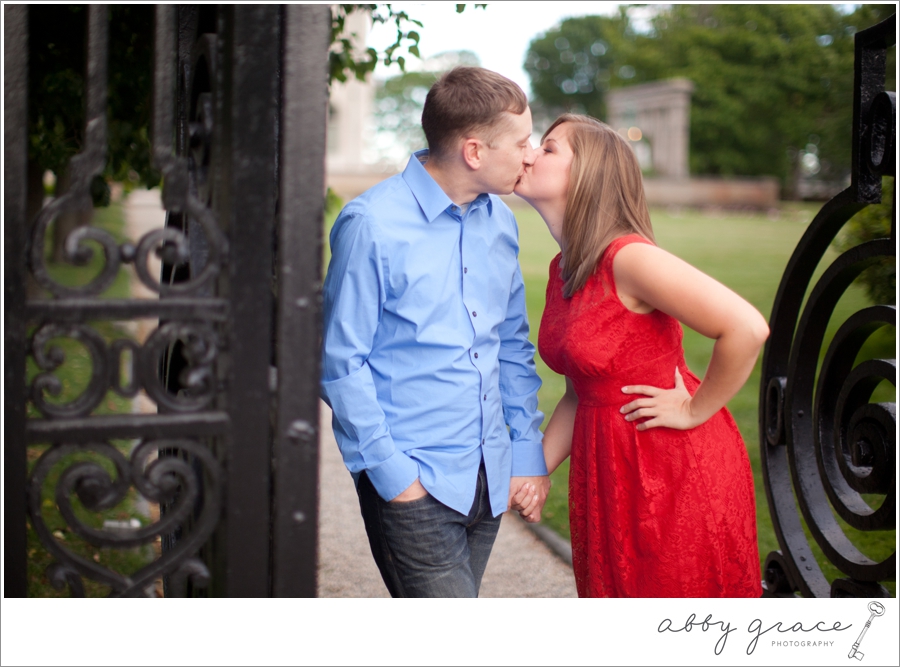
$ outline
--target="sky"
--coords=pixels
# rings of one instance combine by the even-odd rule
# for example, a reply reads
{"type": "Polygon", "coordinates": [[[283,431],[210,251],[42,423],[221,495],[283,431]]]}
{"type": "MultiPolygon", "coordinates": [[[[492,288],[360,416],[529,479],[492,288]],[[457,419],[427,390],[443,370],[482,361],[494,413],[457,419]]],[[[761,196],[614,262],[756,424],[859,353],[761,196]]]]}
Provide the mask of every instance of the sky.
{"type": "MultiPolygon", "coordinates": [[[[392,2],[394,11],[406,11],[409,16],[421,21],[425,25],[419,31],[422,39],[419,44],[421,56],[425,58],[450,50],[471,50],[479,56],[482,66],[500,73],[516,82],[530,95],[529,80],[522,66],[529,43],[533,38],[558,24],[566,17],[590,15],[610,15],[617,12],[619,3],[587,1],[535,1],[531,2],[490,2],[483,10],[468,2],[464,12],[457,15],[455,2],[392,2]]],[[[367,39],[367,44],[381,51],[392,43],[397,35],[393,22],[374,26],[367,39]]],[[[386,78],[400,72],[394,65],[389,69],[380,64],[375,73],[377,78],[386,78]]],[[[408,58],[407,69],[415,68],[414,58],[408,58]]]]}

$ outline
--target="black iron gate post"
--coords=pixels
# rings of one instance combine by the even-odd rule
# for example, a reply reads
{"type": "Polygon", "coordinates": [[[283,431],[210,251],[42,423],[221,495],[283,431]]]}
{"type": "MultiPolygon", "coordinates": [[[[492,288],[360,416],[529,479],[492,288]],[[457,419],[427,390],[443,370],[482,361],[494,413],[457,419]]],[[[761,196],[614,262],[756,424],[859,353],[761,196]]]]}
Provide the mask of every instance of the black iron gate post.
{"type": "Polygon", "coordinates": [[[881,201],[882,176],[895,176],[896,93],[885,90],[886,49],[896,42],[896,15],[855,35],[855,80],[851,186],[823,206],[799,242],[782,277],[770,320],[771,333],[763,357],[759,407],[761,455],[767,500],[781,550],[768,554],[765,565],[766,595],[841,596],[883,596],[888,592],[877,582],[894,579],[896,551],[879,563],[862,554],[845,534],[831,510],[857,531],[888,530],[896,527],[896,403],[869,403],[874,389],[885,379],[896,387],[896,360],[875,358],[853,366],[866,339],[881,326],[896,326],[896,304],[875,305],[856,312],[840,327],[829,346],[816,378],[825,331],[837,302],[856,277],[877,258],[896,258],[896,187],[895,183],[890,238],[870,241],[841,254],[821,276],[804,304],[804,296],[820,260],[846,221],[862,208],[881,201]],[[801,524],[801,516],[827,559],[847,576],[829,583],[819,566],[801,524]],[[862,494],[884,495],[882,505],[873,510],[862,494]]]}
{"type": "Polygon", "coordinates": [[[4,72],[4,264],[5,331],[4,424],[4,561],[5,596],[23,598],[26,594],[26,554],[25,491],[26,487],[25,410],[24,388],[25,384],[26,330],[24,315],[26,270],[24,250],[26,239],[26,194],[27,134],[23,131],[27,123],[27,6],[6,4],[3,8],[5,49],[4,72]]]}
{"type": "Polygon", "coordinates": [[[332,14],[326,5],[291,5],[285,8],[280,173],[278,252],[277,387],[278,414],[275,434],[273,582],[274,596],[316,596],[318,494],[317,479],[301,471],[318,471],[318,396],[319,358],[303,351],[319,348],[320,330],[319,312],[320,306],[324,177],[321,167],[325,158],[325,128],[327,120],[327,58],[332,14]]]}
{"type": "Polygon", "coordinates": [[[227,399],[232,428],[227,441],[224,458],[228,476],[225,492],[226,515],[220,529],[223,538],[224,576],[219,578],[222,592],[230,596],[257,597],[269,595],[270,556],[268,547],[270,526],[271,444],[269,371],[271,358],[273,297],[271,287],[273,264],[273,230],[277,192],[276,174],[280,37],[280,7],[275,5],[233,5],[219,7],[219,55],[212,162],[215,167],[212,204],[230,239],[231,254],[226,289],[231,306],[227,381],[229,388],[227,399]]]}
{"type": "Polygon", "coordinates": [[[92,256],[87,241],[103,251],[100,272],[78,287],[58,282],[46,265],[44,246],[48,228],[64,210],[90,208],[90,181],[103,171],[106,152],[107,6],[89,6],[84,150],[72,159],[72,189],[49,202],[30,225],[25,219],[27,6],[6,6],[5,211],[6,339],[5,517],[6,595],[26,595],[26,513],[42,545],[55,559],[46,574],[55,585],[83,595],[83,577],[109,585],[112,595],[142,595],[159,576],[165,578],[167,595],[204,594],[226,596],[316,595],[319,303],[330,9],[326,6],[156,6],[152,141],[154,165],[162,172],[166,226],[121,242],[93,224],[75,229],[66,239],[65,261],[76,266],[92,256]],[[65,467],[53,489],[58,508],[72,533],[97,548],[129,549],[163,538],[162,555],[134,573],[121,573],[78,555],[54,538],[45,521],[42,493],[53,465],[65,467]],[[82,522],[75,504],[92,513],[118,506],[131,488],[161,508],[161,518],[150,525],[108,531],[82,522]],[[54,339],[76,339],[88,352],[91,378],[81,394],[65,404],[46,400],[61,387],[54,373],[67,359],[54,339]],[[94,411],[110,391],[131,399],[143,390],[157,406],[157,414],[100,415],[94,411]],[[120,270],[130,270],[157,297],[116,299],[103,296],[120,270]],[[155,327],[145,340],[99,333],[92,322],[147,320],[155,327]],[[50,297],[25,300],[26,256],[29,270],[50,297]],[[27,477],[27,445],[46,446],[27,477]],[[164,263],[159,280],[147,267],[154,252],[164,263]],[[92,454],[97,462],[66,463],[70,454],[92,454]],[[30,354],[39,370],[29,382],[24,363],[30,354]],[[29,400],[41,417],[25,418],[29,400]],[[135,441],[127,455],[116,440],[135,441]]]}

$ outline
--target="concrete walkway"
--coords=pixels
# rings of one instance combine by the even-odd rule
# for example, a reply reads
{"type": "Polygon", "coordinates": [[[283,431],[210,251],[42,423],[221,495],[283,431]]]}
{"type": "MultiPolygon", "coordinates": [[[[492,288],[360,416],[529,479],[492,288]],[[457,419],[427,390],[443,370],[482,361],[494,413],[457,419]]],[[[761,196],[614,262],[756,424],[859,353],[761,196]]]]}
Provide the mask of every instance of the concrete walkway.
{"type": "MultiPolygon", "coordinates": [[[[330,411],[323,403],[320,419],[319,528],[319,564],[318,597],[350,598],[389,597],[371,555],[352,479],[344,465],[332,432],[330,411]]],[[[576,597],[572,568],[551,551],[518,517],[508,513],[504,517],[484,577],[480,593],[482,597],[576,597]]],[[[165,214],[160,205],[158,190],[136,189],[125,200],[127,235],[135,244],[147,231],[164,226],[165,214]]],[[[140,321],[132,333],[142,343],[155,323],[140,321]]],[[[132,285],[133,295],[140,298],[155,298],[155,294],[144,287],[135,278],[132,285]]],[[[155,406],[140,392],[134,410],[155,412],[155,406]]],[[[158,267],[151,267],[151,275],[159,275],[158,267]]]]}

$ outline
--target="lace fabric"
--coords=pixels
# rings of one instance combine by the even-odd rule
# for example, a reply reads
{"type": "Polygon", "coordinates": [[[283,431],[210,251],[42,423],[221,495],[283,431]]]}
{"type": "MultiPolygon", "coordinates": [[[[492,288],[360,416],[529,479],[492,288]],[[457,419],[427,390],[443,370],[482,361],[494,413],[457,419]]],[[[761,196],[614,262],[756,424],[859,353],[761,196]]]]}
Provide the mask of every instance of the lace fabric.
{"type": "Polygon", "coordinates": [[[618,410],[636,397],[620,392],[626,384],[643,384],[666,388],[674,387],[674,371],[677,365],[691,394],[701,382],[685,365],[680,322],[659,310],[642,315],[628,310],[618,298],[612,271],[614,254],[631,242],[650,243],[637,234],[614,239],[601,258],[597,271],[571,299],[563,299],[558,256],[552,261],[539,337],[540,354],[551,369],[570,378],[579,397],[570,462],[569,503],[574,572],[580,597],[757,597],[761,595],[753,481],[747,450],[732,416],[725,408],[697,428],[685,431],[661,427],[639,432],[618,410]]]}

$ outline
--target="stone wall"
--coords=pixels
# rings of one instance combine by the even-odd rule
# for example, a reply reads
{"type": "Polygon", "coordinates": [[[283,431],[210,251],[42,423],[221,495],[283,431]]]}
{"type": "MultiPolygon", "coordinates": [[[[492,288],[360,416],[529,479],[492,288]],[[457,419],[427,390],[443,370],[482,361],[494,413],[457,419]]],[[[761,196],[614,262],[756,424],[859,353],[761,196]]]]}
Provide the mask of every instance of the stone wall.
{"type": "MultiPolygon", "coordinates": [[[[646,197],[650,206],[678,206],[692,208],[714,207],[768,209],[779,205],[780,191],[778,180],[773,177],[727,179],[708,177],[697,177],[686,179],[644,178],[646,197]]],[[[371,172],[354,174],[340,173],[328,173],[327,184],[346,202],[393,174],[371,172]]],[[[512,208],[527,206],[524,202],[513,195],[502,197],[512,208]]]]}

